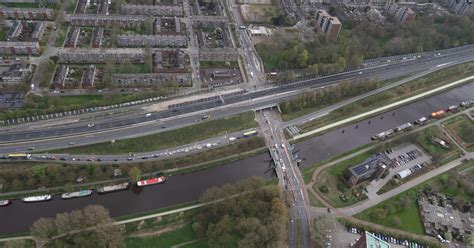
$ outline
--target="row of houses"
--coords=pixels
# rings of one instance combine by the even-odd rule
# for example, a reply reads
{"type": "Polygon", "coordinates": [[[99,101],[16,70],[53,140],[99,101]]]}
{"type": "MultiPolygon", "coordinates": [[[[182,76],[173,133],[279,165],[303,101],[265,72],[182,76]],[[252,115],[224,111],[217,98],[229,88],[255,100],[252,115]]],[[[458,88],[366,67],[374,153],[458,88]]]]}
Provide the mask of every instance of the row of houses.
{"type": "Polygon", "coordinates": [[[112,83],[118,88],[147,88],[159,86],[168,86],[173,83],[176,83],[180,86],[185,86],[190,85],[191,81],[191,77],[190,73],[149,73],[145,74],[114,74],[112,77],[112,83]]]}
{"type": "MultiPolygon", "coordinates": [[[[65,87],[65,83],[70,70],[69,66],[67,65],[60,65],[57,69],[52,82],[52,87],[56,89],[62,89],[65,87]]],[[[95,65],[88,65],[84,71],[81,78],[81,84],[82,88],[92,88],[94,85],[97,70],[95,65]]]]}
{"type": "Polygon", "coordinates": [[[416,14],[415,13],[411,8],[405,7],[399,7],[397,4],[393,3],[387,3],[384,7],[384,8],[390,15],[394,16],[397,22],[401,23],[405,23],[409,24],[413,22],[415,18],[416,14]]]}
{"type": "Polygon", "coordinates": [[[115,23],[123,27],[134,27],[142,25],[147,20],[147,16],[131,15],[108,15],[86,14],[71,14],[69,17],[69,21],[71,25],[80,26],[100,26],[102,27],[111,25],[115,23]]]}
{"type": "Polygon", "coordinates": [[[37,42],[16,42],[4,41],[0,41],[0,54],[13,55],[24,55],[39,54],[40,48],[39,43],[37,42]]]}
{"type": "Polygon", "coordinates": [[[33,25],[33,32],[32,30],[31,35],[29,38],[30,41],[38,41],[42,36],[44,32],[45,28],[45,23],[41,21],[30,23],[25,22],[27,21],[15,21],[7,34],[7,38],[6,41],[18,41],[18,39],[22,34],[25,29],[28,29],[28,24],[33,25]]]}
{"type": "MultiPolygon", "coordinates": [[[[2,0],[3,3],[33,3],[37,4],[45,2],[42,0],[2,0]]],[[[46,3],[49,4],[57,4],[58,2],[58,0],[47,0],[46,3]]]]}
{"type": "Polygon", "coordinates": [[[237,61],[238,59],[238,53],[237,49],[233,48],[221,48],[211,49],[201,48],[203,49],[199,49],[199,60],[204,61],[237,61]]]}
{"type": "Polygon", "coordinates": [[[51,20],[54,18],[54,14],[52,9],[44,8],[7,8],[4,7],[0,8],[0,17],[7,19],[15,19],[36,20],[51,20]]]}
{"type": "Polygon", "coordinates": [[[128,61],[132,63],[144,63],[144,57],[145,57],[143,49],[126,48],[108,49],[100,49],[89,48],[85,49],[75,48],[72,49],[68,48],[63,48],[58,50],[58,57],[60,63],[84,63],[88,64],[93,63],[121,63],[128,61]]]}
{"type": "Polygon", "coordinates": [[[132,15],[142,15],[165,16],[183,16],[183,10],[181,6],[177,5],[144,5],[126,4],[122,4],[121,7],[121,13],[132,15]]]}
{"type": "Polygon", "coordinates": [[[118,46],[123,47],[156,47],[160,46],[177,47],[184,47],[186,44],[186,36],[182,35],[119,35],[117,38],[117,42],[118,46]]]}

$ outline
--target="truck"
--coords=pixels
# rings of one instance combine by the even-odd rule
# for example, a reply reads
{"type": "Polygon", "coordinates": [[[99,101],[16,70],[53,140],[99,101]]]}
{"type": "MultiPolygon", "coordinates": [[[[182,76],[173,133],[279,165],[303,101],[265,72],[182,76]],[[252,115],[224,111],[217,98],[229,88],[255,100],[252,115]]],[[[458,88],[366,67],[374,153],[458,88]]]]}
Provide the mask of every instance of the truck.
{"type": "Polygon", "coordinates": [[[456,112],[458,109],[458,105],[451,105],[453,106],[449,106],[447,110],[447,111],[452,112],[456,112]]]}
{"type": "Polygon", "coordinates": [[[413,125],[410,123],[407,123],[403,124],[395,128],[395,131],[398,132],[411,128],[413,125]]]}
{"type": "Polygon", "coordinates": [[[432,112],[430,115],[431,118],[441,118],[445,115],[446,111],[444,110],[437,110],[439,111],[432,112]]]}
{"type": "Polygon", "coordinates": [[[382,132],[374,135],[372,136],[372,140],[376,140],[380,139],[380,140],[390,136],[394,133],[394,130],[393,129],[389,129],[387,130],[382,132]]]}
{"type": "Polygon", "coordinates": [[[422,117],[418,119],[415,121],[415,124],[420,125],[426,124],[425,123],[429,120],[425,117],[422,117]]]}

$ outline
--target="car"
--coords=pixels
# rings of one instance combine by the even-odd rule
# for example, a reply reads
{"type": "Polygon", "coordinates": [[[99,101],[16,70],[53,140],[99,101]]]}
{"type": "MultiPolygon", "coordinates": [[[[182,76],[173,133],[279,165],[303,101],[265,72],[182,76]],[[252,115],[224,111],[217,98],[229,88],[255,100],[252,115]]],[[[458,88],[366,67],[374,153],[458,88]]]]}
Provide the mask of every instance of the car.
{"type": "Polygon", "coordinates": [[[35,147],[29,147],[28,150],[35,150],[35,147]]]}
{"type": "Polygon", "coordinates": [[[75,145],[75,142],[70,142],[67,144],[71,145],[75,145]]]}
{"type": "Polygon", "coordinates": [[[60,160],[65,161],[66,159],[67,158],[61,157],[60,160]]]}
{"type": "Polygon", "coordinates": [[[87,125],[89,128],[92,127],[96,126],[94,125],[96,124],[91,123],[87,125]]]}
{"type": "Polygon", "coordinates": [[[131,157],[127,158],[128,162],[129,161],[135,160],[131,157]]]}

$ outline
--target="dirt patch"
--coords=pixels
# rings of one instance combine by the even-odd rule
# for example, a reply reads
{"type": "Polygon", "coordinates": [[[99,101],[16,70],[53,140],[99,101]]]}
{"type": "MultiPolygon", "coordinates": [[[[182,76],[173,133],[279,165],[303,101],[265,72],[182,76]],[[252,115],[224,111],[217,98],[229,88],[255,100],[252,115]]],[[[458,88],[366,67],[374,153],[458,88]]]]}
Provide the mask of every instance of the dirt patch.
{"type": "Polygon", "coordinates": [[[247,23],[270,23],[273,17],[277,17],[280,13],[279,9],[277,6],[271,5],[253,5],[243,4],[245,5],[240,5],[239,8],[241,14],[244,22],[247,23]]]}
{"type": "Polygon", "coordinates": [[[181,224],[168,226],[160,229],[159,230],[145,231],[144,231],[130,235],[129,237],[150,237],[159,235],[166,232],[172,231],[176,229],[182,228],[187,223],[183,223],[181,224]]]}

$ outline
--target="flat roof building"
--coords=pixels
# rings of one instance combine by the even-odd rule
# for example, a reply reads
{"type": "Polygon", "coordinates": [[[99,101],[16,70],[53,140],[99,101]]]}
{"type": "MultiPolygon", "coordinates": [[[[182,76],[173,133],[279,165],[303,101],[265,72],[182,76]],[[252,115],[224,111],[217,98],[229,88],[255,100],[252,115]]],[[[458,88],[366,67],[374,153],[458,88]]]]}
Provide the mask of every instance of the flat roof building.
{"type": "Polygon", "coordinates": [[[380,153],[370,157],[363,162],[357,165],[348,168],[344,176],[347,183],[351,188],[363,181],[380,177],[386,169],[392,166],[393,161],[384,153],[380,153]]]}
{"type": "Polygon", "coordinates": [[[355,244],[352,248],[390,248],[391,246],[390,244],[372,234],[372,233],[366,231],[355,244]]]}

